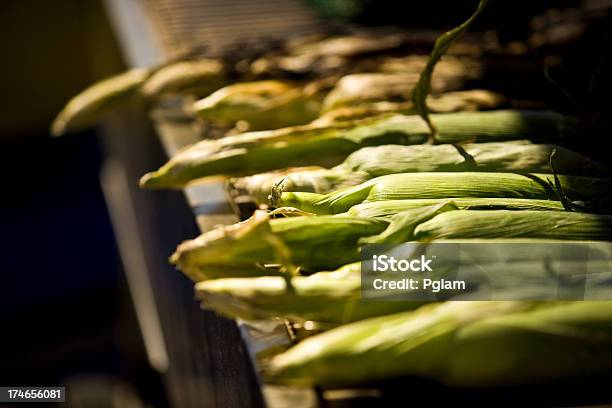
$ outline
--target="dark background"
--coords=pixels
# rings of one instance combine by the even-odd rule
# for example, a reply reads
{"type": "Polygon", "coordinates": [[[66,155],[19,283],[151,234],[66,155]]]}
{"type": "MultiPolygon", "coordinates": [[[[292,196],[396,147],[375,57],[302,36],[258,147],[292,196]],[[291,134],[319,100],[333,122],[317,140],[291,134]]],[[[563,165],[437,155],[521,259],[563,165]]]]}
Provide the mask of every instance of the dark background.
{"type": "Polygon", "coordinates": [[[65,0],[52,1],[10,0],[0,4],[0,35],[3,53],[0,69],[0,173],[2,177],[0,208],[0,315],[3,321],[0,352],[0,385],[66,385],[74,395],[82,394],[82,401],[97,401],[99,406],[113,406],[108,402],[113,395],[120,395],[119,400],[142,399],[163,404],[163,392],[154,373],[148,368],[137,323],[122,272],[111,225],[99,183],[99,173],[103,153],[94,130],[53,140],[48,134],[48,126],[67,100],[90,83],[125,69],[103,8],[97,1],[65,0]]]}

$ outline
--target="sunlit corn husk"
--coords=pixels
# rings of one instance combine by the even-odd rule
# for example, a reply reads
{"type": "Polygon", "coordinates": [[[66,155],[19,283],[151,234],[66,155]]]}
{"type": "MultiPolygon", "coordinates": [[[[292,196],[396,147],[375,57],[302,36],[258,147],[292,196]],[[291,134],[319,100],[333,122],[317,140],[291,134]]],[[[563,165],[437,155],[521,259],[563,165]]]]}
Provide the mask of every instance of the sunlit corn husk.
{"type": "Polygon", "coordinates": [[[415,308],[424,303],[420,301],[391,301],[385,298],[361,300],[361,286],[360,263],[350,264],[332,272],[319,272],[307,277],[299,276],[291,278],[291,289],[288,289],[284,277],[272,276],[248,278],[227,278],[210,280],[197,283],[195,288],[203,306],[231,318],[240,318],[248,320],[266,319],[276,317],[288,318],[297,321],[313,321],[335,325],[415,308]]]}
{"type": "Polygon", "coordinates": [[[414,231],[414,240],[423,240],[463,238],[508,238],[517,237],[568,240],[612,241],[612,215],[601,215],[562,211],[516,211],[500,210],[496,211],[488,210],[479,211],[471,210],[458,210],[440,214],[425,222],[418,225],[414,231]]]}
{"type": "Polygon", "coordinates": [[[281,264],[291,273],[291,265],[298,267],[307,272],[313,272],[333,269],[360,259],[360,245],[368,243],[393,244],[402,243],[410,239],[416,226],[444,211],[456,210],[455,206],[446,202],[436,205],[406,210],[386,219],[380,218],[361,218],[347,215],[325,216],[293,216],[286,218],[271,219],[267,213],[258,210],[249,220],[230,226],[219,227],[181,244],[170,259],[194,281],[224,277],[242,277],[278,274],[277,269],[263,268],[262,265],[281,264]]]}
{"type": "Polygon", "coordinates": [[[352,323],[306,339],[287,351],[273,358],[268,371],[268,379],[277,382],[331,387],[352,385],[403,376],[417,376],[460,387],[482,387],[538,384],[558,380],[567,380],[601,374],[612,370],[612,302],[600,301],[554,302],[448,302],[424,306],[416,310],[352,323]]]}
{"type": "Polygon", "coordinates": [[[142,93],[148,97],[158,97],[166,95],[187,94],[199,96],[205,96],[224,86],[227,81],[223,65],[220,61],[213,59],[199,59],[195,60],[180,61],[170,64],[155,71],[142,87],[142,93]]]}
{"type": "MultiPolygon", "coordinates": [[[[354,122],[342,122],[327,126],[307,125],[260,132],[251,132],[215,140],[202,141],[180,152],[159,170],[145,175],[141,181],[141,186],[148,188],[181,188],[193,179],[218,175],[247,175],[272,170],[307,165],[333,166],[338,164],[352,152],[366,146],[390,144],[412,145],[422,143],[428,139],[429,131],[422,119],[417,116],[394,115],[366,119],[354,122]]],[[[498,141],[529,138],[538,141],[557,141],[571,135],[575,126],[573,119],[548,111],[523,111],[503,110],[486,112],[467,112],[436,114],[431,116],[438,129],[437,142],[442,143],[451,143],[463,141],[498,141]]]]}
{"type": "MultiPolygon", "coordinates": [[[[401,173],[377,177],[359,185],[327,194],[288,192],[282,193],[280,205],[318,214],[338,214],[348,211],[351,207],[366,202],[390,200],[425,199],[438,199],[460,197],[543,199],[556,199],[554,190],[548,183],[555,181],[551,174],[527,174],[484,172],[434,172],[432,173],[401,173]]],[[[558,176],[565,193],[574,200],[587,200],[601,197],[609,193],[609,184],[605,179],[577,176],[558,176]]]]}
{"type": "Polygon", "coordinates": [[[233,126],[239,122],[245,122],[250,130],[274,129],[289,126],[308,123],[318,116],[321,106],[322,95],[314,89],[300,86],[288,82],[275,80],[240,83],[229,85],[194,103],[193,110],[196,115],[211,123],[227,126],[233,126]]]}
{"type": "Polygon", "coordinates": [[[346,216],[308,217],[296,217],[271,219],[263,212],[256,212],[254,217],[241,223],[212,230],[193,240],[187,241],[180,245],[170,260],[195,281],[221,277],[232,277],[266,275],[275,273],[263,268],[262,264],[277,264],[283,261],[276,256],[279,250],[273,239],[279,239],[290,252],[292,263],[309,271],[329,270],[359,260],[359,255],[357,241],[362,237],[379,233],[387,227],[388,223],[378,219],[364,219],[346,216]]]}
{"type": "MultiPolygon", "coordinates": [[[[437,76],[443,78],[453,78],[476,79],[482,76],[483,72],[483,64],[478,58],[474,57],[445,55],[437,63],[433,74],[434,78],[437,76]]],[[[429,55],[410,55],[399,57],[388,57],[381,61],[378,70],[387,73],[404,73],[411,72],[420,74],[425,68],[430,57],[429,55]]]]}
{"type": "Polygon", "coordinates": [[[111,77],[96,83],[85,89],[70,100],[54,120],[50,130],[52,135],[57,136],[87,128],[97,124],[108,113],[131,101],[133,97],[137,95],[141,86],[151,74],[152,70],[144,68],[136,68],[111,77]]]}
{"type": "Polygon", "coordinates": [[[420,199],[398,200],[391,200],[368,202],[351,207],[346,214],[363,218],[375,217],[388,217],[409,209],[429,206],[439,204],[443,202],[452,202],[458,209],[475,210],[531,210],[536,211],[563,210],[562,202],[542,199],[493,198],[471,198],[466,198],[420,199]]]}
{"type": "Polygon", "coordinates": [[[608,170],[601,165],[578,153],[553,145],[530,144],[527,140],[526,141],[502,142],[467,144],[458,147],[451,145],[415,145],[411,146],[389,145],[363,148],[349,155],[343,163],[331,169],[295,169],[291,171],[261,174],[236,180],[235,185],[244,190],[259,203],[265,203],[273,187],[282,184],[283,191],[292,192],[307,192],[326,193],[363,182],[374,177],[397,173],[449,171],[494,171],[551,173],[550,158],[552,151],[556,149],[555,166],[556,170],[564,174],[577,174],[595,176],[604,176],[609,174],[608,170]],[[467,153],[473,158],[475,163],[470,163],[462,154],[467,153]]]}
{"type": "Polygon", "coordinates": [[[373,177],[397,173],[447,171],[495,171],[551,173],[550,157],[554,149],[558,151],[555,157],[555,170],[561,173],[588,176],[609,176],[609,170],[585,156],[573,151],[552,144],[532,144],[527,141],[511,141],[509,142],[477,143],[463,144],[458,148],[452,145],[426,145],[404,146],[391,145],[363,148],[353,153],[340,165],[334,169],[349,171],[365,171],[373,177]],[[472,157],[475,163],[471,163],[461,154],[466,153],[472,157]]]}
{"type": "MultiPolygon", "coordinates": [[[[348,75],[340,79],[326,97],[323,103],[323,110],[328,111],[345,106],[358,106],[364,103],[372,102],[391,101],[397,102],[410,101],[412,90],[419,80],[420,72],[383,73],[361,73],[348,75]]],[[[437,93],[459,90],[464,87],[465,73],[462,71],[445,75],[434,75],[432,82],[432,92],[437,93]]]]}
{"type": "Polygon", "coordinates": [[[305,170],[300,168],[291,170],[263,173],[246,177],[234,179],[231,182],[232,188],[247,195],[259,204],[266,204],[269,202],[271,193],[273,188],[278,185],[282,185],[283,191],[291,191],[323,193],[363,183],[371,178],[366,172],[353,172],[335,171],[321,168],[305,170]]]}
{"type": "MultiPolygon", "coordinates": [[[[449,92],[436,95],[429,95],[427,98],[427,103],[431,112],[436,113],[447,113],[463,111],[489,110],[499,108],[505,103],[505,99],[500,95],[490,91],[474,89],[476,90],[449,92]]],[[[320,125],[328,125],[336,122],[356,120],[387,113],[398,113],[406,115],[416,114],[413,103],[409,101],[403,102],[396,102],[381,101],[377,102],[363,102],[356,105],[339,107],[324,113],[311,124],[320,125]]]]}

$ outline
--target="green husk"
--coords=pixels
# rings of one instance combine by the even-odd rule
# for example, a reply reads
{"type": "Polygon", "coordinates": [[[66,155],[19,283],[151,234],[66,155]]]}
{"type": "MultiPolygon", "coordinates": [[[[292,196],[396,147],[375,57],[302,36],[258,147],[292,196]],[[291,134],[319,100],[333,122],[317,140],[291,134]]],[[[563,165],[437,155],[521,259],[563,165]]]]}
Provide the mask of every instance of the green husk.
{"type": "Polygon", "coordinates": [[[601,215],[561,211],[532,211],[484,210],[480,211],[468,210],[460,210],[441,214],[417,226],[414,231],[413,239],[429,241],[433,239],[472,238],[510,238],[514,237],[539,238],[565,240],[579,240],[612,241],[612,215],[601,215]]]}
{"type": "Polygon", "coordinates": [[[209,231],[192,240],[182,243],[170,259],[175,264],[194,281],[223,277],[259,276],[274,274],[274,270],[264,269],[261,265],[282,263],[276,254],[277,249],[269,236],[274,236],[280,239],[290,252],[292,262],[305,270],[316,271],[333,269],[359,259],[359,255],[357,242],[359,238],[379,233],[387,227],[388,222],[377,219],[366,219],[344,216],[308,217],[296,217],[272,219],[264,212],[258,212],[247,221],[209,231]]]}
{"type": "Polygon", "coordinates": [[[526,141],[501,142],[466,144],[459,147],[451,145],[415,145],[411,146],[389,145],[363,148],[349,155],[343,163],[331,169],[296,169],[283,172],[265,173],[233,181],[234,186],[245,191],[259,203],[265,203],[273,187],[281,183],[285,192],[307,192],[326,193],[361,183],[374,177],[390,174],[415,172],[492,171],[552,173],[550,166],[550,157],[553,150],[557,150],[555,169],[562,174],[597,176],[609,175],[609,170],[579,153],[553,145],[530,144],[526,141]],[[466,160],[463,155],[466,151],[473,159],[475,163],[466,160]]]}
{"type": "Polygon", "coordinates": [[[152,73],[152,69],[142,68],[135,68],[96,83],[87,88],[71,99],[53,121],[50,131],[53,136],[60,136],[72,132],[78,131],[97,124],[108,113],[132,101],[134,97],[138,95],[140,87],[152,73]]]}
{"type": "MultiPolygon", "coordinates": [[[[436,172],[432,173],[401,173],[377,177],[359,185],[327,194],[288,192],[282,194],[281,205],[300,209],[314,214],[338,214],[348,211],[351,207],[366,202],[392,200],[448,198],[461,197],[545,199],[557,199],[547,181],[553,181],[553,176],[548,174],[530,174],[471,172],[459,173],[436,172]]],[[[558,176],[566,194],[574,199],[584,200],[600,197],[609,191],[608,181],[602,179],[577,176],[558,176]]]]}
{"type": "Polygon", "coordinates": [[[228,317],[252,320],[280,317],[289,318],[296,321],[313,321],[335,325],[415,308],[424,302],[394,301],[382,299],[369,299],[365,301],[360,300],[361,294],[360,262],[344,266],[334,272],[319,272],[308,277],[298,276],[291,278],[291,291],[287,287],[286,280],[279,276],[272,276],[249,278],[233,278],[215,279],[197,283],[195,289],[204,306],[228,317]]]}
{"type": "Polygon", "coordinates": [[[480,387],[529,385],[601,374],[612,370],[612,302],[596,301],[572,302],[448,302],[424,306],[416,310],[352,323],[306,339],[287,351],[273,358],[268,371],[268,379],[275,382],[332,387],[352,385],[402,376],[412,375],[436,380],[449,385],[463,387],[480,387]]]}
{"type": "MultiPolygon", "coordinates": [[[[369,243],[361,240],[370,237],[380,244],[394,244],[404,242],[411,237],[416,226],[444,211],[448,211],[456,208],[450,203],[445,202],[437,205],[406,210],[386,219],[378,218],[363,218],[345,215],[327,216],[301,216],[271,219],[269,214],[259,210],[249,220],[230,226],[220,227],[205,233],[195,239],[181,243],[170,260],[194,281],[224,277],[246,277],[278,274],[278,269],[263,268],[262,265],[279,264],[283,266],[299,266],[303,271],[310,272],[333,269],[360,259],[360,244],[369,243]]],[[[282,213],[279,208],[275,213],[282,213]]]]}
{"type": "Polygon", "coordinates": [[[282,186],[282,191],[293,192],[309,192],[324,193],[360,184],[372,178],[365,172],[352,172],[338,171],[320,168],[309,169],[305,168],[297,168],[259,174],[230,180],[230,184],[234,190],[245,193],[250,197],[258,204],[268,204],[271,192],[277,186],[282,186]]]}
{"type": "Polygon", "coordinates": [[[193,110],[196,115],[214,124],[233,127],[237,122],[242,121],[247,124],[249,130],[275,129],[283,127],[308,123],[317,117],[321,108],[322,95],[315,86],[309,87],[302,87],[288,82],[275,80],[267,80],[263,81],[239,83],[229,85],[194,103],[193,110]]]}
{"type": "MultiPolygon", "coordinates": [[[[334,166],[338,164],[352,152],[362,147],[387,144],[399,144],[406,145],[423,143],[428,137],[427,126],[418,116],[393,115],[366,119],[353,122],[343,122],[324,127],[309,125],[266,131],[245,133],[216,140],[204,140],[180,152],[157,171],[145,175],[141,180],[141,186],[148,188],[180,188],[196,178],[220,175],[247,175],[277,169],[306,165],[334,166]]],[[[519,111],[505,110],[486,112],[463,112],[431,115],[439,128],[438,139],[441,143],[451,143],[470,140],[477,141],[497,141],[529,138],[540,141],[557,141],[572,133],[575,127],[574,120],[556,113],[547,111],[519,111]]]]}
{"type": "Polygon", "coordinates": [[[445,53],[449,50],[453,43],[459,39],[469,28],[473,22],[482,12],[488,3],[488,0],[480,0],[477,9],[468,19],[458,26],[441,35],[436,40],[427,65],[420,74],[419,80],[412,93],[412,98],[418,113],[428,125],[431,131],[432,136],[437,136],[437,129],[430,119],[428,107],[426,103],[426,96],[430,93],[432,86],[432,77],[436,65],[445,53]]]}
{"type": "Polygon", "coordinates": [[[147,97],[151,98],[167,95],[188,94],[205,96],[225,85],[227,80],[225,69],[221,61],[213,59],[199,59],[193,60],[180,61],[166,65],[156,70],[144,84],[141,91],[147,97]]]}
{"type": "Polygon", "coordinates": [[[351,207],[346,214],[353,216],[366,218],[375,217],[389,217],[406,210],[435,205],[445,202],[452,202],[458,209],[473,210],[532,210],[536,211],[557,210],[562,211],[564,206],[558,201],[535,199],[497,198],[464,198],[422,199],[396,200],[391,200],[368,202],[351,207]]]}

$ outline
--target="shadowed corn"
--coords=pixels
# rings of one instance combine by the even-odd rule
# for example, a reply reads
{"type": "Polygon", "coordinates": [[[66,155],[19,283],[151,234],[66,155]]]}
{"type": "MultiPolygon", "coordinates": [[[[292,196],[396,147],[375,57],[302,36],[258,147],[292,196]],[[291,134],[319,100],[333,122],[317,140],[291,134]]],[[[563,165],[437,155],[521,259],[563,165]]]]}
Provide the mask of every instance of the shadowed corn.
{"type": "Polygon", "coordinates": [[[96,83],[86,89],[71,99],[54,120],[51,126],[52,135],[57,136],[87,128],[96,124],[109,112],[131,101],[133,97],[139,93],[140,87],[150,75],[152,70],[144,68],[137,68],[117,75],[96,83]]]}
{"type": "Polygon", "coordinates": [[[209,122],[230,127],[241,121],[245,122],[250,130],[276,129],[277,128],[308,123],[317,117],[320,110],[322,97],[315,86],[302,87],[287,82],[274,80],[240,83],[229,85],[194,103],[192,112],[209,122]]]}
{"type": "Polygon", "coordinates": [[[223,86],[227,80],[222,62],[214,59],[199,59],[193,60],[181,61],[169,64],[160,68],[155,71],[142,87],[142,93],[147,97],[157,97],[165,95],[187,94],[198,95],[207,95],[223,86]]]}

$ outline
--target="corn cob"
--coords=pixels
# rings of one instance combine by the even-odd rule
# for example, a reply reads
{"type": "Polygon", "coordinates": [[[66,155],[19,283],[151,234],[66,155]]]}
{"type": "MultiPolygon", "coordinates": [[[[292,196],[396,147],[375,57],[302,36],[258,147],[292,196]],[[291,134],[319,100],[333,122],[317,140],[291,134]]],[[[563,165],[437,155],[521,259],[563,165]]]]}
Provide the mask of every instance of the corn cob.
{"type": "Polygon", "coordinates": [[[231,318],[240,318],[248,320],[283,317],[298,321],[313,321],[335,325],[396,312],[413,309],[424,303],[415,301],[390,301],[384,298],[361,301],[361,288],[360,263],[345,266],[333,272],[319,272],[308,277],[298,276],[291,278],[291,291],[287,288],[285,279],[279,276],[271,276],[248,278],[233,278],[215,279],[197,283],[195,288],[203,306],[231,318]]]}
{"type": "Polygon", "coordinates": [[[165,95],[172,95],[182,93],[186,93],[205,96],[225,85],[227,79],[225,74],[223,65],[220,61],[212,59],[199,59],[197,60],[191,60],[175,62],[157,69],[144,84],[141,91],[147,97],[157,97],[165,95]]]}
{"type": "Polygon", "coordinates": [[[230,180],[230,185],[233,190],[246,194],[258,204],[265,204],[269,203],[271,192],[277,186],[282,186],[282,191],[295,192],[309,192],[324,193],[360,184],[370,179],[368,173],[359,171],[353,172],[338,171],[320,168],[299,168],[287,170],[264,173],[230,180]]]}
{"type": "Polygon", "coordinates": [[[122,105],[131,101],[134,96],[138,94],[141,85],[145,82],[152,72],[150,69],[138,68],[116,75],[90,86],[70,100],[54,120],[50,130],[52,135],[57,136],[83,129],[97,124],[105,114],[122,105]]]}
{"type": "Polygon", "coordinates": [[[261,268],[262,265],[290,263],[310,272],[333,269],[360,259],[360,251],[359,246],[365,237],[372,237],[374,243],[393,244],[405,242],[411,237],[416,226],[442,212],[457,209],[451,204],[445,202],[437,205],[406,210],[387,219],[379,218],[362,218],[345,215],[329,216],[299,216],[286,218],[270,219],[268,214],[259,210],[249,220],[230,226],[223,227],[207,232],[192,240],[181,243],[170,260],[194,281],[224,277],[243,277],[277,274],[274,270],[261,268]],[[283,259],[278,259],[281,253],[289,254],[283,259]]]}
{"type": "Polygon", "coordinates": [[[458,209],[473,210],[497,210],[501,209],[512,210],[532,210],[536,211],[557,210],[561,211],[564,209],[560,201],[536,199],[494,198],[471,198],[420,199],[398,200],[391,200],[368,202],[351,207],[346,214],[353,216],[366,218],[375,217],[388,217],[409,209],[424,207],[440,204],[444,202],[452,202],[458,209]]]}
{"type": "Polygon", "coordinates": [[[195,114],[209,122],[226,126],[233,126],[240,121],[246,122],[250,130],[274,129],[288,126],[308,123],[317,117],[320,110],[322,97],[315,86],[309,87],[300,87],[287,82],[272,80],[261,81],[229,85],[194,103],[193,110],[195,114]]]}
{"type": "Polygon", "coordinates": [[[285,172],[261,174],[234,181],[236,188],[243,189],[258,202],[265,202],[273,187],[282,182],[283,191],[291,191],[325,193],[360,183],[374,177],[390,174],[417,172],[454,171],[506,171],[551,173],[550,157],[553,150],[557,150],[555,165],[556,171],[565,174],[576,174],[594,176],[603,176],[610,173],[603,166],[578,153],[552,145],[531,144],[527,141],[480,143],[462,145],[463,150],[473,158],[475,163],[467,161],[457,147],[450,145],[416,145],[410,146],[388,145],[363,148],[349,155],[343,163],[331,169],[297,169],[285,172]]]}
{"type": "Polygon", "coordinates": [[[291,253],[291,261],[307,270],[315,271],[335,268],[359,259],[357,242],[360,237],[376,234],[384,230],[389,224],[383,220],[352,217],[296,217],[271,219],[263,212],[256,212],[255,216],[248,220],[238,224],[213,230],[203,234],[197,238],[180,244],[170,260],[195,281],[221,277],[236,277],[274,274],[258,265],[280,263],[276,255],[274,243],[265,238],[273,235],[281,239],[291,253]]]}
{"type": "Polygon", "coordinates": [[[309,338],[273,359],[267,376],[270,380],[284,383],[334,386],[344,386],[408,375],[433,379],[449,385],[467,387],[526,385],[604,373],[612,370],[612,302],[450,302],[424,306],[416,310],[352,323],[309,338]]]}
{"type": "MultiPolygon", "coordinates": [[[[428,96],[427,101],[431,111],[437,113],[445,113],[463,111],[486,110],[498,108],[506,102],[505,98],[501,95],[487,90],[474,89],[454,92],[446,92],[441,94],[428,96]]],[[[416,114],[413,103],[408,101],[400,102],[376,101],[372,102],[360,102],[354,105],[334,108],[324,113],[311,124],[328,125],[335,122],[351,120],[356,120],[376,115],[380,115],[386,113],[400,113],[406,115],[416,114]]]]}
{"type": "MultiPolygon", "coordinates": [[[[340,79],[323,101],[323,111],[329,111],[341,107],[359,105],[369,102],[384,101],[409,101],[412,90],[419,80],[419,72],[411,73],[361,73],[348,75],[340,79]]],[[[433,91],[438,93],[457,90],[462,88],[466,79],[463,71],[444,77],[439,76],[435,77],[432,85],[433,91]]]]}
{"type": "Polygon", "coordinates": [[[516,237],[539,238],[567,240],[583,240],[606,241],[612,240],[612,216],[560,211],[511,211],[505,210],[489,211],[459,210],[441,214],[417,226],[414,232],[414,239],[421,240],[463,238],[507,238],[516,237]]]}
{"type": "MultiPolygon", "coordinates": [[[[392,200],[450,198],[461,197],[545,199],[553,198],[555,194],[547,181],[553,181],[553,175],[541,174],[490,173],[480,172],[452,173],[408,173],[394,174],[378,177],[356,186],[323,195],[319,194],[292,192],[282,193],[281,205],[289,207],[294,207],[307,212],[318,214],[336,214],[345,212],[355,205],[365,202],[392,200]]],[[[569,197],[582,200],[602,196],[609,191],[608,183],[603,179],[577,176],[559,176],[562,186],[569,197]]]]}
{"type": "MultiPolygon", "coordinates": [[[[250,174],[301,165],[311,165],[332,166],[340,163],[348,154],[365,146],[388,144],[420,144],[428,139],[428,129],[424,122],[416,116],[395,115],[390,117],[372,118],[354,122],[339,123],[326,127],[318,127],[310,125],[267,131],[246,133],[217,140],[202,141],[180,152],[158,171],[145,175],[141,181],[142,187],[155,188],[180,188],[193,179],[210,176],[250,174]]],[[[495,141],[531,138],[538,140],[560,140],[574,128],[573,120],[553,112],[527,111],[492,111],[488,112],[465,112],[431,115],[439,130],[437,137],[440,143],[451,143],[468,140],[483,141],[495,141]]]]}

